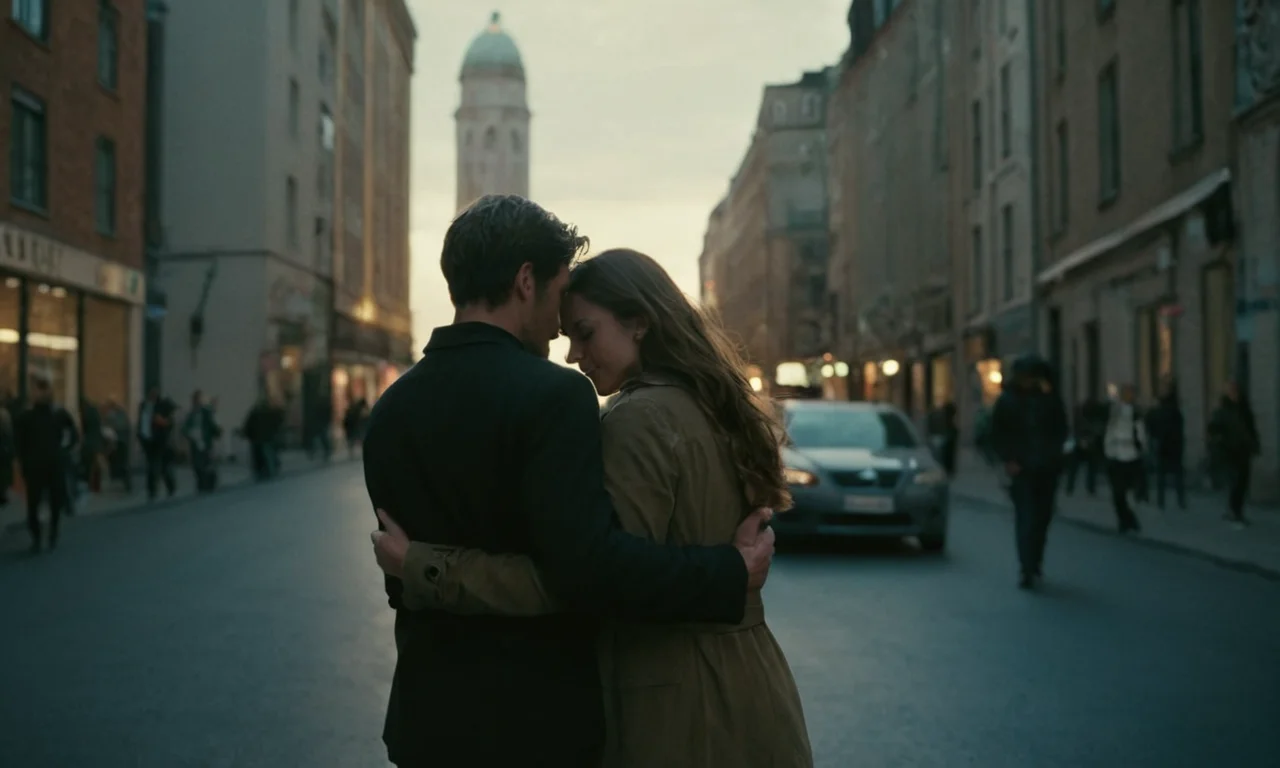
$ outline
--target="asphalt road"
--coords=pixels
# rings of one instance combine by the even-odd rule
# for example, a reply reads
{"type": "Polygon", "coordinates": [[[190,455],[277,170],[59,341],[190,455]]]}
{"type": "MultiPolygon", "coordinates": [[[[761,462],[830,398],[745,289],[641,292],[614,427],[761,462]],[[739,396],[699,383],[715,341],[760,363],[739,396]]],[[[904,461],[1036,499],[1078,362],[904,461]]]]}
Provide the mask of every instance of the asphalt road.
{"type": "MultiPolygon", "coordinates": [[[[1280,583],[1066,526],[1053,529],[1043,594],[1015,590],[1010,521],[996,510],[955,509],[950,555],[930,558],[907,546],[838,547],[785,552],[776,563],[766,594],[768,618],[796,672],[819,766],[1206,767],[1280,766],[1280,583]]],[[[348,466],[152,512],[70,521],[58,552],[37,558],[23,554],[23,535],[0,540],[0,765],[19,768],[75,767],[310,766],[345,768],[385,765],[379,734],[393,662],[391,620],[366,541],[370,522],[358,468],[348,466]]]]}

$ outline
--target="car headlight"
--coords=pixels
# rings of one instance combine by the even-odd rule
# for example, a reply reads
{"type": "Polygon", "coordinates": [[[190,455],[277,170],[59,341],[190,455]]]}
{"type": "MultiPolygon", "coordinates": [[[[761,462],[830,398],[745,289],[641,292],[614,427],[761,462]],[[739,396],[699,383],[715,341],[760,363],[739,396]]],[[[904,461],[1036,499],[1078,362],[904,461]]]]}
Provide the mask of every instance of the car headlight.
{"type": "Polygon", "coordinates": [[[784,478],[789,485],[802,486],[812,486],[818,484],[818,477],[813,473],[802,470],[791,468],[784,468],[784,478]]]}
{"type": "Polygon", "coordinates": [[[918,485],[940,485],[944,484],[948,481],[948,477],[945,471],[941,469],[929,469],[918,472],[914,477],[913,482],[918,485]]]}

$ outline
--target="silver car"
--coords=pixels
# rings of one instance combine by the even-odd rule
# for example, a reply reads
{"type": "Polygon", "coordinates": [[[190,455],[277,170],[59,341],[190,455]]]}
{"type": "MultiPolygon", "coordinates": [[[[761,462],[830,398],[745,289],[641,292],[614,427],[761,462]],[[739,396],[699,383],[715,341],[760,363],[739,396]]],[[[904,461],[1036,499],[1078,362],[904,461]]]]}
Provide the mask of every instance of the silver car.
{"type": "Polygon", "coordinates": [[[783,449],[785,472],[795,503],[794,509],[775,516],[773,526],[780,536],[916,537],[925,551],[939,552],[945,549],[948,526],[949,478],[907,417],[894,406],[876,403],[811,400],[785,400],[779,406],[792,445],[783,449]]]}

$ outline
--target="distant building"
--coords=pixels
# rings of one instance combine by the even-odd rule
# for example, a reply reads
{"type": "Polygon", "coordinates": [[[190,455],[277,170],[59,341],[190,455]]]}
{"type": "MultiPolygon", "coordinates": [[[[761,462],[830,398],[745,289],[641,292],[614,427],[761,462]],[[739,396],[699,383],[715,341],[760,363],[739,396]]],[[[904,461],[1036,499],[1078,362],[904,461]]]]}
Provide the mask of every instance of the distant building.
{"type": "Polygon", "coordinates": [[[796,383],[777,380],[780,363],[796,363],[819,370],[829,342],[827,281],[828,257],[825,109],[828,74],[824,71],[806,73],[798,82],[765,86],[752,141],[726,196],[710,217],[700,262],[703,303],[717,311],[729,332],[741,341],[762,385],[796,383]]]}
{"type": "Polygon", "coordinates": [[[457,156],[457,209],[461,210],[485,194],[510,194],[529,197],[529,166],[530,112],[527,106],[525,72],[519,51],[512,39],[501,27],[499,14],[494,12],[489,25],[472,42],[465,55],[460,74],[461,102],[455,114],[457,156]]]}
{"type": "Polygon", "coordinates": [[[0,398],[25,397],[32,375],[51,381],[58,402],[78,413],[82,399],[98,406],[111,399],[132,410],[140,399],[142,384],[142,329],[145,297],[143,225],[147,18],[145,0],[118,0],[112,3],[78,3],[6,2],[0,21],[0,82],[5,100],[0,109],[0,345],[0,398]]]}
{"type": "Polygon", "coordinates": [[[253,5],[254,13],[228,13],[222,4],[195,0],[170,0],[165,31],[161,278],[168,302],[162,336],[163,384],[171,396],[184,399],[196,387],[219,397],[224,420],[236,424],[260,396],[274,396],[286,406],[288,439],[297,441],[318,404],[333,399],[338,418],[350,392],[373,399],[412,358],[408,296],[408,109],[414,30],[402,0],[284,0],[253,5]]]}
{"type": "Polygon", "coordinates": [[[917,416],[954,397],[954,344],[948,216],[951,159],[948,144],[948,46],[945,35],[959,4],[948,0],[909,0],[893,3],[876,0],[854,0],[849,9],[850,47],[836,71],[827,114],[833,205],[829,223],[833,245],[831,270],[836,354],[849,362],[851,387],[858,398],[892,401],[917,416]]]}

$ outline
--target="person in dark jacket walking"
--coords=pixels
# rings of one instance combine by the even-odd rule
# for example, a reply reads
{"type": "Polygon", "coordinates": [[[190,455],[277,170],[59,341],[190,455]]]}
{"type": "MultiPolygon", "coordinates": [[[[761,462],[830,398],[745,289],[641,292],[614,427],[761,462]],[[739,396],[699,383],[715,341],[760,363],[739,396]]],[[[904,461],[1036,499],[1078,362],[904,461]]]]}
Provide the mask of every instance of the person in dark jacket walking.
{"type": "Polygon", "coordinates": [[[1016,359],[992,414],[992,445],[1010,480],[1009,490],[1015,509],[1016,540],[1021,569],[1020,588],[1033,588],[1042,577],[1042,561],[1055,500],[1058,479],[1063,467],[1063,450],[1069,432],[1065,406],[1053,387],[1053,372],[1048,363],[1037,356],[1027,355],[1016,359]]]}
{"type": "Polygon", "coordinates": [[[1229,481],[1228,512],[1225,517],[1240,526],[1248,524],[1243,511],[1251,477],[1251,465],[1254,457],[1260,453],[1260,441],[1253,412],[1247,398],[1240,391],[1235,381],[1228,383],[1220,405],[1212,415],[1208,430],[1212,451],[1220,456],[1228,474],[1229,481]]]}
{"type": "Polygon", "coordinates": [[[147,488],[149,500],[155,500],[159,481],[163,479],[169,497],[176,493],[176,481],[173,474],[171,440],[176,418],[176,404],[167,397],[162,397],[159,388],[153,387],[140,407],[137,425],[137,436],[145,454],[147,469],[147,488]]]}
{"type": "Polygon", "coordinates": [[[1148,437],[1152,441],[1154,450],[1157,499],[1157,507],[1164,510],[1166,481],[1172,479],[1179,507],[1185,511],[1186,503],[1184,473],[1185,429],[1184,417],[1180,407],[1176,386],[1173,382],[1168,382],[1158,404],[1148,415],[1148,437]]]}
{"type": "Polygon", "coordinates": [[[68,485],[66,481],[68,446],[74,447],[79,441],[79,433],[73,417],[63,408],[53,402],[52,388],[48,380],[37,378],[32,383],[32,406],[20,415],[15,427],[17,454],[27,494],[27,519],[34,553],[42,549],[42,528],[39,518],[39,509],[45,498],[49,499],[50,511],[49,549],[56,548],[61,516],[68,503],[68,485]]]}

